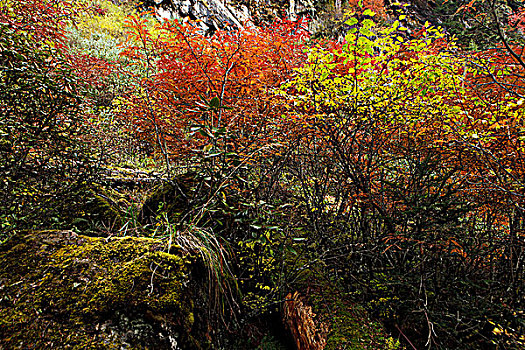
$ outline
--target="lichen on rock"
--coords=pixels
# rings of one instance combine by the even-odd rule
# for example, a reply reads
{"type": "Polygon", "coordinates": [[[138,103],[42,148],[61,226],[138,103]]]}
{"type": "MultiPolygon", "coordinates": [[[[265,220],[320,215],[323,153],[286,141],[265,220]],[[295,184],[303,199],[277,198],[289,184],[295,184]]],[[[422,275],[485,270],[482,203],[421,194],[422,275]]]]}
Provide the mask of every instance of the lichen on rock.
{"type": "Polygon", "coordinates": [[[174,247],[168,252],[162,241],[152,239],[131,237],[117,238],[97,238],[81,236],[69,231],[41,231],[19,233],[0,245],[0,315],[0,347],[10,348],[155,349],[202,348],[205,344],[197,343],[194,300],[199,292],[195,290],[195,278],[191,278],[195,262],[193,258],[184,254],[180,248],[174,247]]]}

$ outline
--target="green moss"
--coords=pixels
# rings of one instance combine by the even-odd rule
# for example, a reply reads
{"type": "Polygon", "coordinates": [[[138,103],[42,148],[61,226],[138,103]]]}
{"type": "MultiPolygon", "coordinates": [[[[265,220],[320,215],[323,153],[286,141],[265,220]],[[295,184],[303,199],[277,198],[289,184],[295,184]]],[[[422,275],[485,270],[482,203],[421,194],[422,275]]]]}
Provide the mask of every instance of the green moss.
{"type": "Polygon", "coordinates": [[[188,212],[195,203],[191,204],[194,199],[196,188],[198,185],[197,175],[194,173],[184,173],[176,176],[170,181],[157,186],[147,198],[141,210],[140,217],[141,222],[146,225],[157,221],[162,215],[166,215],[170,220],[170,222],[178,223],[181,218],[188,212]]]}
{"type": "Polygon", "coordinates": [[[366,312],[362,307],[355,305],[349,306],[339,301],[335,304],[336,310],[334,317],[330,321],[330,330],[327,343],[326,350],[337,349],[359,350],[364,349],[378,349],[391,350],[400,349],[399,341],[387,335],[380,324],[370,319],[366,312]]]}
{"type": "Polygon", "coordinates": [[[76,212],[72,213],[70,218],[64,218],[66,222],[71,222],[77,229],[82,231],[105,228],[114,228],[118,229],[124,225],[126,221],[126,212],[132,206],[123,194],[114,189],[100,185],[101,184],[92,183],[84,187],[79,195],[82,199],[83,203],[76,212]]]}
{"type": "Polygon", "coordinates": [[[352,300],[355,298],[351,295],[345,294],[327,285],[326,288],[312,293],[308,298],[313,308],[314,312],[318,315],[317,322],[321,322],[328,326],[329,332],[327,338],[326,350],[337,350],[341,349],[356,350],[374,350],[378,349],[391,350],[402,349],[399,341],[389,336],[380,323],[372,319],[365,309],[360,305],[352,300]]]}
{"type": "Polygon", "coordinates": [[[168,253],[162,250],[164,246],[160,241],[143,238],[93,238],[76,235],[70,232],[45,231],[20,234],[13,237],[0,246],[0,258],[2,262],[0,270],[0,343],[9,348],[29,347],[46,348],[54,347],[71,348],[151,348],[162,349],[171,347],[170,343],[175,337],[178,344],[186,344],[185,348],[199,347],[191,333],[194,320],[193,291],[188,287],[191,262],[177,247],[168,253]]]}

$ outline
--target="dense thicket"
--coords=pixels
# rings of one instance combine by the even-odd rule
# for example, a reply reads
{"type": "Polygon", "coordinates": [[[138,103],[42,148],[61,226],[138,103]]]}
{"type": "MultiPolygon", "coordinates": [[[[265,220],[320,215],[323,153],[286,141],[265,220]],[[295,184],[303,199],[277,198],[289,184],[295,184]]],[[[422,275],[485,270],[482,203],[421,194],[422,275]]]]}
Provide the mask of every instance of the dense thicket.
{"type": "MultiPolygon", "coordinates": [[[[62,39],[57,29],[58,24],[46,17],[46,13],[35,12],[35,17],[40,15],[44,25],[36,23],[37,18],[25,18],[24,2],[18,2],[14,8],[2,8],[2,22],[0,26],[0,109],[2,116],[0,123],[1,142],[0,153],[0,169],[2,176],[0,191],[0,226],[7,231],[35,226],[56,224],[78,209],[78,200],[74,197],[89,181],[93,160],[86,154],[80,135],[86,131],[80,112],[81,94],[85,85],[72,73],[71,64],[65,54],[62,39]]],[[[63,13],[50,5],[47,16],[55,9],[57,17],[63,13]]]]}
{"type": "MultiPolygon", "coordinates": [[[[99,159],[104,168],[105,200],[121,216],[104,227],[111,233],[156,236],[200,254],[208,264],[211,298],[217,308],[209,312],[236,334],[249,316],[272,311],[292,290],[363,305],[408,347],[450,349],[521,348],[525,341],[524,295],[525,287],[524,193],[525,115],[522,31],[521,21],[518,7],[508,23],[502,22],[494,4],[487,2],[484,31],[494,47],[473,52],[466,49],[470,38],[451,39],[444,31],[427,23],[416,31],[405,29],[406,14],[386,21],[387,11],[376,14],[368,8],[382,6],[371,1],[347,16],[338,28],[344,35],[344,40],[310,39],[306,21],[277,21],[262,28],[251,27],[238,31],[218,31],[212,36],[203,35],[191,22],[157,21],[149,14],[133,14],[126,21],[126,31],[108,27],[95,34],[85,31],[103,27],[104,18],[120,18],[116,6],[83,8],[90,16],[69,32],[69,45],[46,44],[23,28],[2,27],[2,83],[1,170],[6,174],[2,187],[3,225],[43,224],[66,211],[61,205],[79,185],[86,185],[89,159],[99,159]],[[123,43],[119,49],[97,50],[109,39],[123,43]],[[99,131],[84,135],[87,125],[97,125],[99,131]],[[92,146],[89,154],[83,148],[84,143],[92,146]],[[146,184],[163,181],[152,189],[146,184]]],[[[373,339],[368,346],[395,347],[392,341],[373,339]]],[[[231,347],[224,333],[217,332],[215,343],[231,347]]],[[[68,216],[87,218],[85,207],[68,216]]],[[[353,344],[351,340],[342,340],[335,348],[353,344]]],[[[329,319],[329,330],[338,327],[329,319]]],[[[462,9],[474,11],[470,3],[462,9]]]]}

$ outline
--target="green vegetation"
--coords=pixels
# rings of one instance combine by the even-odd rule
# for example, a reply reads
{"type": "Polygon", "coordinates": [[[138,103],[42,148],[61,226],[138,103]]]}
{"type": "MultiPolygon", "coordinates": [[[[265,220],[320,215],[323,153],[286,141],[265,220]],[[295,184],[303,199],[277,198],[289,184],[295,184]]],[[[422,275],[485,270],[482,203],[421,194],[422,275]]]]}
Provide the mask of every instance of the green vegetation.
{"type": "Polygon", "coordinates": [[[39,45],[31,41],[31,36],[27,33],[18,33],[5,24],[0,24],[1,69],[0,84],[0,103],[2,114],[0,125],[1,144],[0,151],[0,169],[2,176],[0,191],[0,225],[5,233],[19,228],[37,227],[41,224],[50,225],[61,225],[71,211],[75,210],[81,200],[77,196],[93,174],[94,165],[86,150],[85,145],[79,137],[88,130],[82,123],[79,111],[81,107],[81,93],[84,86],[76,78],[63,60],[59,57],[52,61],[50,57],[57,57],[58,50],[51,45],[39,45]]]}
{"type": "Polygon", "coordinates": [[[306,20],[276,20],[263,26],[205,34],[191,21],[157,20],[153,13],[139,13],[130,2],[91,1],[7,0],[0,4],[0,195],[0,348],[157,349],[284,349],[299,344],[308,349],[521,349],[525,343],[525,101],[522,5],[489,2],[422,4],[384,6],[382,1],[318,2],[327,18],[339,18],[334,26],[311,37],[306,20]],[[416,8],[432,22],[445,18],[446,30],[410,18],[416,8]]]}

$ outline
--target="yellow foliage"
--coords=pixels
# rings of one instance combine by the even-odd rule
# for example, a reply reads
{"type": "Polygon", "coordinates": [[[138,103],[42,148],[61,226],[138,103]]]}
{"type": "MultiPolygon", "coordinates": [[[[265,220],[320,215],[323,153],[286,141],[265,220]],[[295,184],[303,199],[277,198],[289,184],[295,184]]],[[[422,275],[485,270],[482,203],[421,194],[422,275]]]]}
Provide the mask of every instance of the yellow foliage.
{"type": "Polygon", "coordinates": [[[125,19],[131,14],[135,12],[131,7],[123,6],[118,6],[107,0],[90,0],[83,3],[87,5],[88,11],[85,11],[80,15],[76,24],[78,29],[86,36],[89,36],[93,33],[102,33],[107,34],[114,38],[119,40],[122,44],[126,38],[125,19]]]}
{"type": "Polygon", "coordinates": [[[294,112],[302,109],[312,120],[323,121],[331,125],[350,128],[357,123],[367,120],[375,123],[384,129],[393,130],[400,136],[409,134],[418,137],[430,136],[438,143],[457,137],[467,140],[489,138],[493,129],[501,129],[500,115],[509,115],[520,122],[525,109],[516,107],[514,112],[508,110],[518,105],[519,101],[514,104],[492,104],[480,98],[467,89],[466,78],[475,74],[468,57],[460,54],[455,42],[445,42],[443,30],[427,25],[416,39],[406,40],[403,34],[404,29],[397,20],[388,28],[378,28],[371,19],[360,20],[351,17],[345,22],[351,28],[346,35],[344,45],[334,48],[314,46],[309,49],[307,62],[303,67],[296,69],[296,76],[282,87],[279,93],[292,99],[297,107],[294,112]],[[477,115],[474,121],[468,119],[470,114],[477,115]],[[348,117],[343,111],[352,111],[348,117]],[[482,129],[479,123],[486,124],[482,129]]]}

